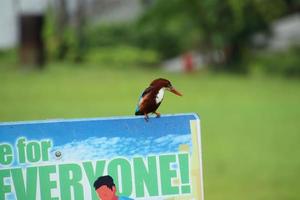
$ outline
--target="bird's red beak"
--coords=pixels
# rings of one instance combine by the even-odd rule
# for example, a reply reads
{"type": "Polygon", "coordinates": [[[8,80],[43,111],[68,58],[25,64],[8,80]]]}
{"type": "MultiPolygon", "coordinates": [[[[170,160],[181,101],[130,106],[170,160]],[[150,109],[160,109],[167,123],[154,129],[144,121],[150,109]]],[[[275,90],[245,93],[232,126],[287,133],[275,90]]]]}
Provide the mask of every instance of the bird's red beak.
{"type": "Polygon", "coordinates": [[[179,96],[182,96],[182,94],[173,87],[171,87],[170,89],[170,93],[171,92],[179,96]]]}

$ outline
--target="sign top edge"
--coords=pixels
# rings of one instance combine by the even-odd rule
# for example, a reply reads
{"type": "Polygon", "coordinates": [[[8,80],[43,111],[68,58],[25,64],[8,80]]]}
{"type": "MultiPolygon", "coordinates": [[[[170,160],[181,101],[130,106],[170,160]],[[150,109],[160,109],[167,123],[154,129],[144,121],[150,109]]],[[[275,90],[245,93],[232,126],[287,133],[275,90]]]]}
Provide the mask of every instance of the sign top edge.
{"type": "MultiPolygon", "coordinates": [[[[116,120],[135,119],[144,118],[144,116],[114,116],[110,117],[106,117],[86,118],[72,118],[50,119],[40,120],[20,121],[4,122],[0,122],[0,126],[7,125],[13,125],[32,124],[52,123],[67,122],[80,122],[89,121],[108,120],[116,120]]],[[[191,116],[196,120],[200,120],[200,118],[198,114],[196,113],[179,113],[175,114],[169,114],[161,115],[161,118],[166,118],[182,116],[191,116]]]]}

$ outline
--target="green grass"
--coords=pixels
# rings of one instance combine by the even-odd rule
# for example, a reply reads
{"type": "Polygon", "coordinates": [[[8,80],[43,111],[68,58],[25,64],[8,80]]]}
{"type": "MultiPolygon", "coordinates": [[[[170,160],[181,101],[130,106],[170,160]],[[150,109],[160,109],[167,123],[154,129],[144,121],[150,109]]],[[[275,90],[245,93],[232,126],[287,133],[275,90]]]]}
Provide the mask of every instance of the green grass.
{"type": "Polygon", "coordinates": [[[242,76],[202,72],[191,74],[169,74],[159,70],[141,69],[134,67],[127,69],[121,67],[117,69],[107,67],[101,68],[93,66],[72,66],[68,64],[51,64],[46,70],[37,72],[29,71],[20,71],[8,66],[0,65],[0,121],[12,121],[61,118],[77,118],[111,116],[132,115],[141,91],[156,77],[165,77],[170,79],[175,87],[184,94],[183,98],[167,93],[159,111],[163,113],[197,112],[201,118],[202,131],[205,196],[206,200],[295,200],[300,198],[298,190],[300,186],[300,161],[299,157],[300,153],[299,143],[300,139],[300,81],[279,78],[242,76]]]}

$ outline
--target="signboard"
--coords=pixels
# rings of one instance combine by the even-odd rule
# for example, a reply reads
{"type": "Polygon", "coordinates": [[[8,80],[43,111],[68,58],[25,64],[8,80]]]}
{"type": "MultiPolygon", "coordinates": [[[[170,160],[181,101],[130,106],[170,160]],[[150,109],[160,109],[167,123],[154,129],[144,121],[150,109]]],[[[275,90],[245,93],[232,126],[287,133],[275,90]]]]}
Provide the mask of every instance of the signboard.
{"type": "Polygon", "coordinates": [[[196,114],[180,114],[176,115],[166,115],[159,118],[150,118],[147,123],[142,117],[99,118],[95,119],[61,120],[26,122],[0,123],[0,199],[7,200],[96,200],[100,199],[94,187],[98,178],[108,175],[113,179],[116,195],[125,198],[145,200],[193,200],[203,200],[202,164],[201,155],[200,120],[196,114]]]}

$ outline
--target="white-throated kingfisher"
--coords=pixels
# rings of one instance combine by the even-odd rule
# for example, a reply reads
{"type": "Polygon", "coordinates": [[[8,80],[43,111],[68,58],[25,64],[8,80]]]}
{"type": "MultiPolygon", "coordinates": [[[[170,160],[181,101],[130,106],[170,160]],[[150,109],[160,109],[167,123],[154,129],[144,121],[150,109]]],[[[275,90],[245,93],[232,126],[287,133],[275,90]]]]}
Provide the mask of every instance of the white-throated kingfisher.
{"type": "Polygon", "coordinates": [[[149,87],[145,89],[140,98],[135,112],[135,115],[143,115],[145,116],[145,120],[148,121],[148,114],[151,113],[155,113],[157,117],[160,117],[160,112],[159,114],[156,110],[160,105],[163,99],[164,95],[164,91],[167,90],[179,96],[183,95],[174,88],[169,80],[161,78],[159,78],[152,81],[149,87]]]}

